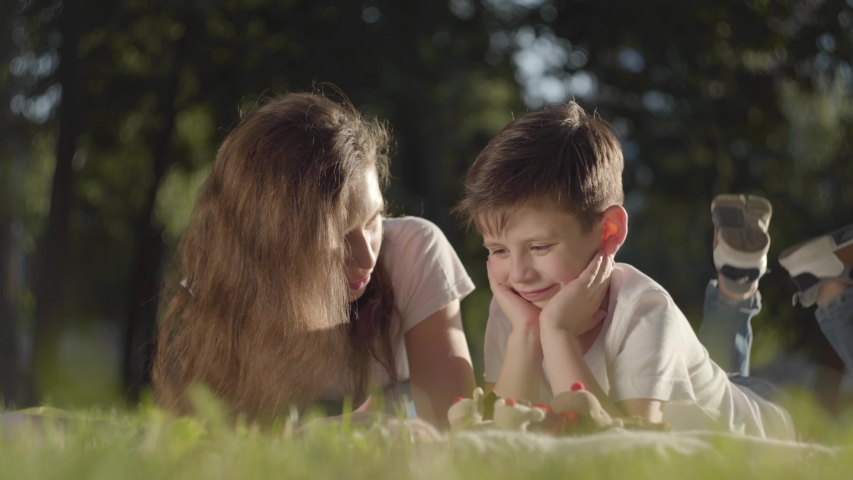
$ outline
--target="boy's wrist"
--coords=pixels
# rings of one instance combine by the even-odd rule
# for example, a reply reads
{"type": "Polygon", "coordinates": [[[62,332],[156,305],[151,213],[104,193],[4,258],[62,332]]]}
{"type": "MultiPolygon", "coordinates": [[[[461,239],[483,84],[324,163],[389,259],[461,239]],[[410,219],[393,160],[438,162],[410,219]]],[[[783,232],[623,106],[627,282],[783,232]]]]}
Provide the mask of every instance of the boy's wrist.
{"type": "Polygon", "coordinates": [[[511,343],[524,350],[539,357],[542,357],[542,352],[540,328],[539,325],[526,325],[514,327],[509,336],[508,343],[511,343]]]}
{"type": "Polygon", "coordinates": [[[574,339],[576,336],[569,325],[565,325],[558,323],[543,323],[539,330],[540,337],[543,338],[556,335],[557,336],[562,336],[564,335],[574,339]]]}
{"type": "Polygon", "coordinates": [[[540,334],[540,342],[543,352],[543,356],[556,357],[562,366],[570,371],[576,370],[578,366],[575,362],[583,362],[583,353],[578,338],[571,332],[565,328],[557,327],[551,327],[547,328],[542,328],[540,334]]]}
{"type": "Polygon", "coordinates": [[[566,332],[573,335],[573,327],[570,322],[565,319],[542,317],[539,326],[540,335],[554,333],[566,332]]]}
{"type": "Polygon", "coordinates": [[[534,335],[538,337],[540,334],[540,330],[541,328],[539,323],[523,323],[525,324],[514,325],[512,326],[511,335],[520,336],[530,336],[534,335]]]}

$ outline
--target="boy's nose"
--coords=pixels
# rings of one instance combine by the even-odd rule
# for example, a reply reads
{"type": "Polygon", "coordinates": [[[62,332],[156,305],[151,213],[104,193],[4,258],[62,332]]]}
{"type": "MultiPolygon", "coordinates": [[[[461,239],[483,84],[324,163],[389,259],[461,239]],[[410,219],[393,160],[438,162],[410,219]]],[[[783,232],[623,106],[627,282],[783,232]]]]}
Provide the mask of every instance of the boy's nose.
{"type": "Polygon", "coordinates": [[[521,284],[529,282],[536,278],[535,271],[522,257],[513,259],[508,279],[511,284],[521,284]]]}
{"type": "Polygon", "coordinates": [[[377,256],[369,240],[364,232],[353,232],[348,236],[348,240],[350,251],[350,258],[349,267],[365,270],[371,270],[376,266],[377,256]]]}

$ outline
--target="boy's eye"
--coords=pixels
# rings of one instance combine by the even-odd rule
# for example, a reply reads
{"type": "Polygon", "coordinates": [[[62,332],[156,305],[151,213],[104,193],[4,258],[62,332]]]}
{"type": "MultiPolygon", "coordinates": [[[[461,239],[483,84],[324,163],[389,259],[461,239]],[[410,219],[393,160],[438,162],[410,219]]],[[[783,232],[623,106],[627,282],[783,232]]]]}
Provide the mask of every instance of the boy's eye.
{"type": "Polygon", "coordinates": [[[529,248],[535,252],[544,252],[551,248],[551,245],[533,245],[529,248]]]}
{"type": "Polygon", "coordinates": [[[506,250],[504,249],[494,249],[489,251],[490,255],[494,255],[497,256],[502,255],[506,253],[506,250]]]}

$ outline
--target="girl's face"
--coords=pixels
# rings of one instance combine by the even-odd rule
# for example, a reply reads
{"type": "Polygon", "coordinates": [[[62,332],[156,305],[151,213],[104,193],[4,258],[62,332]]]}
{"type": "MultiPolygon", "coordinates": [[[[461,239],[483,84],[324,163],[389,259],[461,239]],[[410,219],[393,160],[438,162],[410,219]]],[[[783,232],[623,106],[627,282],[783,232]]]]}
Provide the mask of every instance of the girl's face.
{"type": "Polygon", "coordinates": [[[355,301],[363,295],[369,282],[379,254],[383,234],[382,217],[385,207],[376,172],[371,168],[366,174],[357,180],[354,186],[347,210],[348,218],[346,235],[345,240],[350,252],[347,274],[350,291],[350,301],[355,301]]]}

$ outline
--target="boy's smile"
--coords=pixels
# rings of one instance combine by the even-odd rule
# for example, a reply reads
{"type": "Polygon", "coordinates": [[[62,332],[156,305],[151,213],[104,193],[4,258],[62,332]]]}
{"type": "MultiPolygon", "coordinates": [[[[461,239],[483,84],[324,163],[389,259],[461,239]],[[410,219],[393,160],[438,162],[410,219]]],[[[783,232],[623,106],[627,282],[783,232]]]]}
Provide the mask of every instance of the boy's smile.
{"type": "Polygon", "coordinates": [[[601,247],[601,226],[597,224],[592,231],[584,233],[575,216],[562,210],[551,201],[529,202],[508,217],[503,229],[499,233],[483,234],[484,245],[489,251],[489,262],[496,281],[513,289],[522,297],[540,309],[564,286],[578,277],[601,247]]]}
{"type": "Polygon", "coordinates": [[[559,285],[555,283],[548,287],[540,289],[534,290],[516,290],[516,292],[522,297],[531,302],[537,301],[544,298],[549,297],[554,294],[553,290],[559,285]]]}

